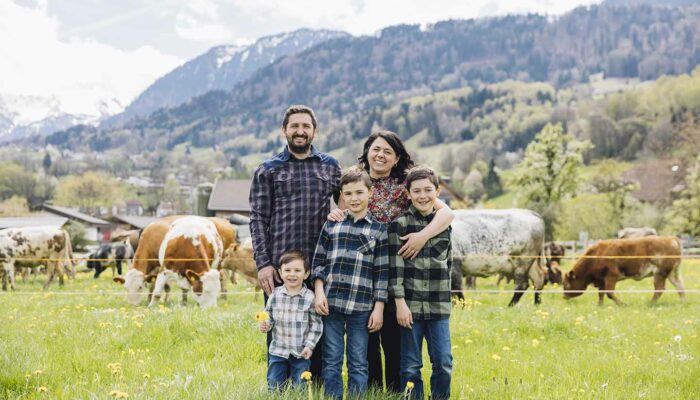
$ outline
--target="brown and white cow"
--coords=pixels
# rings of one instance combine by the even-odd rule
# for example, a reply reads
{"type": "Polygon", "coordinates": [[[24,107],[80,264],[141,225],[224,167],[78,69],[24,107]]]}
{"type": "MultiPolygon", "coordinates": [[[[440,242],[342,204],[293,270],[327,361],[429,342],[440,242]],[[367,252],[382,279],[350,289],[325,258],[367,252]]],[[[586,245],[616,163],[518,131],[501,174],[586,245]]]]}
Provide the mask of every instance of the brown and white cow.
{"type": "Polygon", "coordinates": [[[186,292],[192,289],[195,299],[201,307],[207,307],[216,306],[218,296],[221,291],[220,275],[218,268],[223,257],[224,249],[231,244],[234,235],[233,229],[227,221],[220,220],[228,226],[224,233],[228,235],[225,242],[216,224],[211,219],[197,216],[187,216],[173,221],[160,246],[159,253],[160,270],[156,278],[152,299],[149,306],[155,305],[160,297],[167,281],[174,280],[183,291],[183,302],[186,301],[186,292]]]}
{"type": "Polygon", "coordinates": [[[619,305],[623,304],[614,293],[616,284],[619,280],[631,278],[636,280],[640,280],[653,275],[655,292],[651,300],[652,305],[656,302],[665,288],[666,279],[670,280],[677,290],[680,297],[684,298],[684,285],[679,273],[682,250],[680,239],[674,237],[649,236],[635,239],[618,239],[602,241],[591,246],[564,277],[565,298],[580,296],[590,283],[599,289],[599,304],[602,305],[605,294],[619,305]]]}
{"type": "Polygon", "coordinates": [[[45,290],[54,278],[58,276],[60,286],[64,284],[64,269],[68,272],[69,276],[75,276],[71,241],[68,233],[60,228],[48,226],[41,226],[37,227],[12,228],[0,230],[0,262],[3,275],[3,290],[7,290],[7,283],[9,279],[11,289],[15,290],[15,267],[36,268],[44,264],[47,268],[48,278],[44,286],[45,290]]]}
{"type": "MultiPolygon", "coordinates": [[[[123,277],[115,277],[114,281],[124,285],[127,291],[127,301],[133,305],[138,305],[143,299],[146,294],[146,290],[156,277],[160,268],[159,255],[161,246],[173,222],[180,219],[190,217],[182,215],[175,215],[162,218],[153,222],[143,229],[139,237],[138,245],[133,258],[132,267],[123,277]]],[[[205,218],[215,224],[224,245],[229,246],[235,238],[235,231],[228,221],[218,218],[205,218]]],[[[154,287],[150,286],[150,292],[154,287]]],[[[165,290],[169,290],[166,285],[165,290]]]]}
{"type": "Polygon", "coordinates": [[[227,248],[224,254],[224,258],[221,265],[221,269],[229,270],[233,273],[231,282],[236,283],[234,279],[236,274],[242,275],[244,279],[253,285],[257,291],[260,288],[255,261],[253,255],[253,247],[251,238],[246,238],[240,244],[236,241],[227,248]]]}

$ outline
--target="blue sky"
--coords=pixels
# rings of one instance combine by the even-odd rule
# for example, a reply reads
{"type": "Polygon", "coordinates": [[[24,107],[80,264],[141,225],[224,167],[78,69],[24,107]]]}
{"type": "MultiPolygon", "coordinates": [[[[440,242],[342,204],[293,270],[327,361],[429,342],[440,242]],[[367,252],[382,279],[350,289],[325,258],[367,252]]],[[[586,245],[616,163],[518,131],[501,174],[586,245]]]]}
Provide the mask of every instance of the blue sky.
{"type": "Polygon", "coordinates": [[[124,107],[154,80],[213,46],[223,44],[247,44],[262,36],[303,28],[343,30],[356,35],[372,34],[384,27],[401,23],[429,23],[449,19],[460,19],[528,12],[558,15],[580,5],[599,3],[601,0],[522,0],[518,1],[478,0],[465,1],[443,0],[418,1],[414,0],[334,0],[330,1],[302,0],[0,0],[0,76],[6,77],[0,88],[0,95],[55,96],[70,111],[91,110],[96,102],[109,98],[124,107]]]}

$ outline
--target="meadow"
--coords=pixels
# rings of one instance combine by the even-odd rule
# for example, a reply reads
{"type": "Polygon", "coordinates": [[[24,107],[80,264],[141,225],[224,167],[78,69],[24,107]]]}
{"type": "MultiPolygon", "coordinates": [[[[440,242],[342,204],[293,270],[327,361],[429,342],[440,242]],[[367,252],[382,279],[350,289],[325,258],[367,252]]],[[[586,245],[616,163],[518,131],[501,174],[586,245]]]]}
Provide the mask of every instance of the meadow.
{"type": "MultiPolygon", "coordinates": [[[[1,293],[2,319],[0,326],[0,399],[101,399],[118,398],[141,399],[227,399],[308,398],[308,393],[289,391],[272,397],[266,392],[265,375],[266,367],[265,336],[257,331],[254,314],[261,310],[262,296],[241,285],[228,288],[233,292],[214,309],[200,310],[192,300],[184,307],[177,304],[179,289],[169,304],[153,308],[129,306],[107,270],[98,281],[83,273],[60,289],[56,285],[43,292],[40,281],[19,283],[16,293],[1,293]]],[[[514,309],[506,307],[511,293],[466,293],[466,301],[455,306],[451,320],[454,366],[452,386],[453,398],[502,399],[692,399],[700,395],[700,293],[689,292],[682,303],[675,293],[665,293],[654,308],[648,305],[652,293],[620,293],[625,306],[619,307],[606,300],[605,306],[597,307],[597,296],[591,288],[585,295],[566,302],[556,288],[548,287],[541,306],[535,308],[531,290],[514,309]]],[[[681,269],[687,289],[700,289],[700,260],[685,260],[681,269]]],[[[651,278],[639,282],[623,281],[618,289],[652,289],[651,278]]],[[[498,289],[494,279],[478,279],[478,289],[498,289]]],[[[372,391],[367,399],[401,398],[372,391]]],[[[425,353],[424,379],[430,379],[429,361],[425,353]]],[[[318,387],[313,387],[313,398],[320,398],[318,387]]]]}

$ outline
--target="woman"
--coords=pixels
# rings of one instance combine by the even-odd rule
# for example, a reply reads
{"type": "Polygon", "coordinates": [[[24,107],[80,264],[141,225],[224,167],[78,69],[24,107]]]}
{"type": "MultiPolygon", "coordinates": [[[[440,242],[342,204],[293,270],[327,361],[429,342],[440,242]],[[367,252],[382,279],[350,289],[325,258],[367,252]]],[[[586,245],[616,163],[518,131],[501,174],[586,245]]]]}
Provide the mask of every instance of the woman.
{"type": "MultiPolygon", "coordinates": [[[[369,210],[378,221],[387,224],[408,210],[411,204],[405,184],[406,170],[412,167],[414,163],[397,134],[385,130],[372,133],[364,144],[363,153],[358,159],[359,165],[367,171],[372,179],[372,191],[369,203],[369,210]]],[[[385,307],[384,322],[380,332],[370,334],[368,346],[369,376],[369,384],[382,390],[382,368],[380,343],[385,355],[386,379],[387,390],[399,392],[404,388],[399,387],[400,378],[399,359],[399,328],[396,318],[396,310],[394,301],[391,297],[385,307]]],[[[439,200],[436,203],[436,212],[432,222],[421,231],[407,235],[401,238],[405,243],[398,254],[405,258],[415,258],[428,240],[447,229],[454,218],[452,210],[443,202],[439,200]]],[[[329,220],[344,220],[344,212],[340,209],[335,209],[329,215],[329,220]]]]}

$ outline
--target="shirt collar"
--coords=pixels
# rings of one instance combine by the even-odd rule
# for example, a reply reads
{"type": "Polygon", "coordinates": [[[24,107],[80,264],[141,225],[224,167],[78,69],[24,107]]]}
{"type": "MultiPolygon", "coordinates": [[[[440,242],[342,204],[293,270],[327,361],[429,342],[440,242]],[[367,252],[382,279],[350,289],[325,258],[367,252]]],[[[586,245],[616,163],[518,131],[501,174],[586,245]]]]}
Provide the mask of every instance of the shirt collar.
{"type": "MultiPolygon", "coordinates": [[[[290,160],[293,154],[289,151],[288,146],[285,146],[283,151],[280,156],[280,159],[285,162],[290,160]]],[[[312,145],[311,146],[311,151],[308,157],[307,158],[315,157],[320,158],[321,158],[321,152],[312,145]]]]}
{"type": "Polygon", "coordinates": [[[304,295],[308,289],[307,288],[304,283],[302,286],[299,292],[293,295],[290,295],[287,291],[286,285],[285,287],[283,284],[281,291],[284,294],[291,297],[299,295],[300,296],[304,296],[304,295]]]}
{"type": "Polygon", "coordinates": [[[434,209],[432,213],[425,216],[417,209],[412,205],[409,208],[409,212],[411,212],[415,217],[419,219],[428,220],[428,222],[432,221],[433,218],[435,214],[435,210],[434,209]]]}
{"type": "MultiPolygon", "coordinates": [[[[357,221],[363,221],[363,220],[369,223],[371,223],[375,222],[375,220],[373,216],[369,210],[368,210],[364,217],[357,221]]],[[[352,214],[349,210],[345,209],[346,220],[347,220],[353,223],[354,223],[354,218],[352,214]]]]}

